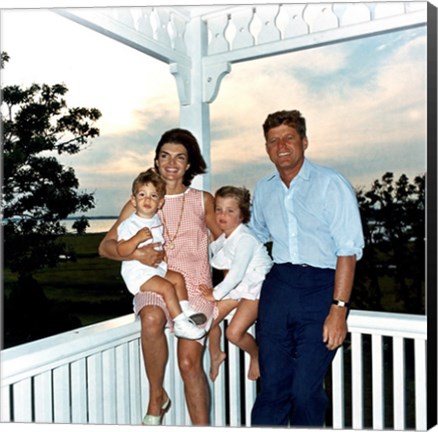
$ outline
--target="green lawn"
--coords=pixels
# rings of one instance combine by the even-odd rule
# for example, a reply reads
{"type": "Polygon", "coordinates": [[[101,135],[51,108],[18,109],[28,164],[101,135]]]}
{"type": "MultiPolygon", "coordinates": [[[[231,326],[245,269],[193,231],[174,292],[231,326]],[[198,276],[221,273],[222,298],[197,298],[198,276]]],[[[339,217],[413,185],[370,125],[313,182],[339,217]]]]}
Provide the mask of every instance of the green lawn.
{"type": "MultiPolygon", "coordinates": [[[[43,288],[45,296],[57,307],[80,319],[83,326],[127,314],[132,312],[132,296],[126,289],[120,274],[120,263],[99,257],[97,250],[103,234],[86,234],[81,236],[75,235],[66,235],[62,239],[75,253],[76,257],[74,261],[63,261],[57,267],[43,270],[34,275],[35,278],[43,288]]],[[[17,279],[16,275],[5,269],[4,274],[4,295],[8,298],[17,279]]]]}

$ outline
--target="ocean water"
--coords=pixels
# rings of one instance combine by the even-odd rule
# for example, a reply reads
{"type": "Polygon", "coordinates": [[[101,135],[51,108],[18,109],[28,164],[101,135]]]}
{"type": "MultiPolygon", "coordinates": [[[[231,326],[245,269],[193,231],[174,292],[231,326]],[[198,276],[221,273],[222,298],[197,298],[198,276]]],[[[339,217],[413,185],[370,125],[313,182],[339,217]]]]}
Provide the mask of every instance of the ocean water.
{"type": "MultiPolygon", "coordinates": [[[[106,233],[111,227],[115,222],[117,218],[116,217],[112,218],[100,218],[96,219],[90,218],[88,220],[90,226],[86,229],[86,233],[106,233]]],[[[67,232],[73,233],[77,232],[72,227],[75,221],[74,219],[68,219],[63,221],[64,226],[67,228],[67,232]]]]}

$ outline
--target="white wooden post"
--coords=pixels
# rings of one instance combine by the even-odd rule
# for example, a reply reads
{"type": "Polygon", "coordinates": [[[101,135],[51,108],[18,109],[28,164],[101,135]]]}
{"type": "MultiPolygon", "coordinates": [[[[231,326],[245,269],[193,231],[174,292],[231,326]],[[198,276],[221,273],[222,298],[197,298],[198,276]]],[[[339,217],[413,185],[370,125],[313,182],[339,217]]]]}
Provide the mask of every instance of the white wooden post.
{"type": "Polygon", "coordinates": [[[186,42],[189,55],[191,59],[191,68],[189,73],[184,73],[183,65],[179,67],[174,65],[171,70],[177,80],[185,80],[185,100],[180,100],[181,105],[180,110],[180,126],[191,131],[197,139],[203,155],[208,167],[208,173],[202,176],[198,176],[194,179],[193,186],[209,191],[211,186],[210,130],[210,113],[208,103],[203,101],[203,82],[204,78],[203,74],[202,59],[206,52],[207,46],[207,31],[206,26],[200,17],[195,17],[187,24],[186,31],[186,42]]]}

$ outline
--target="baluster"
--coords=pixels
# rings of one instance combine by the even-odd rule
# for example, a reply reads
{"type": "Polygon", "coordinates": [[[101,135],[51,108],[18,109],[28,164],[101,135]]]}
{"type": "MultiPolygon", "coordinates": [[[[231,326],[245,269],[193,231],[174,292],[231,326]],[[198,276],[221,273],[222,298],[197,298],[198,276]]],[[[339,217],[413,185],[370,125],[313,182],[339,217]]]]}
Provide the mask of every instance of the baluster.
{"type": "Polygon", "coordinates": [[[115,401],[115,421],[117,425],[126,424],[130,424],[130,405],[129,382],[129,353],[127,344],[123,344],[114,348],[115,359],[115,401]]]}
{"type": "Polygon", "coordinates": [[[229,51],[230,46],[225,36],[226,31],[229,21],[229,17],[227,14],[223,14],[214,17],[207,20],[207,24],[211,39],[209,43],[208,50],[208,55],[229,51]]]}
{"type": "Polygon", "coordinates": [[[168,31],[169,19],[169,12],[160,8],[155,8],[154,11],[158,20],[156,32],[156,40],[167,46],[171,46],[171,43],[168,31]]]}
{"type": "Polygon", "coordinates": [[[405,356],[404,339],[401,337],[394,337],[393,340],[393,405],[394,427],[395,430],[405,430],[405,356]]]}
{"type": "Polygon", "coordinates": [[[35,416],[35,423],[53,423],[53,403],[52,388],[53,384],[52,379],[52,375],[51,371],[47,371],[34,377],[34,394],[35,416]]]}
{"type": "MultiPolygon", "coordinates": [[[[254,402],[256,397],[257,391],[256,386],[256,382],[245,378],[244,398],[245,398],[244,404],[245,402],[245,424],[240,426],[251,426],[251,414],[254,402]]],[[[244,373],[246,374],[249,369],[250,357],[248,353],[244,353],[245,363],[245,368],[244,373]]],[[[252,335],[255,339],[256,336],[255,331],[255,325],[253,325],[248,329],[248,333],[252,335]]]]}
{"type": "Polygon", "coordinates": [[[116,402],[116,374],[113,372],[116,371],[115,350],[116,349],[112,348],[102,352],[102,385],[103,407],[103,424],[117,424],[116,411],[117,407],[116,402]]]}
{"type": "Polygon", "coordinates": [[[70,369],[71,379],[70,377],[71,385],[71,405],[72,417],[71,419],[72,423],[87,423],[87,386],[86,363],[85,359],[82,358],[72,362],[70,369]]]}
{"type": "MultiPolygon", "coordinates": [[[[214,382],[208,379],[211,397],[211,426],[226,426],[226,389],[225,372],[224,370],[226,366],[224,362],[219,370],[219,374],[214,382]]],[[[224,335],[224,328],[225,330],[224,322],[226,319],[218,324],[222,332],[222,336],[220,340],[220,349],[224,352],[227,341],[224,335]]],[[[209,355],[205,355],[203,364],[204,366],[204,370],[208,373],[210,369],[211,360],[209,355]]]]}
{"type": "Polygon", "coordinates": [[[88,380],[87,384],[88,394],[88,423],[93,424],[103,424],[103,402],[102,379],[103,381],[102,372],[102,357],[101,353],[96,353],[87,358],[87,374],[88,380]]]}
{"type": "Polygon", "coordinates": [[[345,408],[344,404],[345,398],[345,382],[344,363],[345,355],[343,345],[338,350],[331,366],[332,384],[332,401],[333,429],[343,429],[345,426],[345,408]]]}
{"type": "Polygon", "coordinates": [[[383,338],[382,335],[374,334],[372,336],[372,407],[373,429],[382,430],[384,429],[385,412],[384,395],[384,358],[383,354],[384,350],[383,338]]]}
{"type": "Polygon", "coordinates": [[[231,22],[235,28],[236,31],[234,39],[232,43],[232,48],[237,49],[252,46],[254,45],[254,38],[250,32],[250,25],[253,18],[254,11],[252,7],[235,11],[231,16],[231,22]]]}
{"type": "Polygon", "coordinates": [[[27,378],[20,381],[13,385],[13,399],[12,403],[13,411],[13,418],[14,422],[29,423],[33,421],[32,414],[32,407],[33,403],[32,398],[32,382],[31,378],[27,378]]]}
{"type": "Polygon", "coordinates": [[[186,46],[184,38],[185,29],[186,27],[186,23],[184,19],[173,12],[171,15],[170,21],[173,43],[173,49],[179,52],[186,53],[186,46]]]}
{"type": "Polygon", "coordinates": [[[310,23],[311,32],[325,31],[331,29],[338,28],[338,19],[336,15],[332,11],[331,5],[314,5],[312,4],[307,6],[304,12],[305,20],[310,23]]]}
{"type": "Polygon", "coordinates": [[[144,35],[153,38],[153,29],[151,23],[151,16],[153,12],[153,8],[151,7],[141,7],[140,10],[141,14],[137,22],[138,31],[144,35]]]}
{"type": "Polygon", "coordinates": [[[241,427],[241,393],[240,376],[246,372],[241,371],[240,362],[240,351],[238,347],[228,342],[228,346],[229,386],[230,391],[229,398],[230,426],[241,427]]]}
{"type": "Polygon", "coordinates": [[[259,44],[267,43],[280,40],[280,33],[279,29],[276,24],[276,19],[278,15],[279,11],[279,5],[260,5],[256,7],[256,14],[261,21],[262,26],[259,34],[257,40],[259,44]]]}
{"type": "Polygon", "coordinates": [[[370,21],[371,17],[371,13],[369,8],[364,4],[334,4],[334,13],[338,16],[339,20],[341,26],[353,25],[356,24],[370,21]]]}
{"type": "Polygon", "coordinates": [[[54,406],[53,410],[54,418],[54,423],[68,423],[71,421],[70,414],[70,396],[71,390],[70,385],[69,364],[64,364],[53,370],[53,398],[54,406]]]}
{"type": "Polygon", "coordinates": [[[1,401],[0,420],[0,422],[11,422],[11,394],[10,392],[11,386],[7,385],[1,387],[0,399],[1,401]]]}
{"type": "Polygon", "coordinates": [[[363,352],[362,339],[362,333],[357,333],[351,332],[351,360],[352,382],[352,423],[353,429],[363,429],[363,359],[362,350],[363,352]]]}
{"type": "Polygon", "coordinates": [[[143,410],[141,384],[141,378],[144,370],[142,353],[140,346],[140,340],[138,339],[128,342],[129,361],[129,379],[130,401],[130,424],[140,424],[144,414],[143,410]]]}
{"type": "Polygon", "coordinates": [[[304,10],[306,6],[304,5],[297,4],[295,5],[282,5],[281,9],[281,13],[285,14],[287,18],[287,22],[283,32],[283,39],[287,39],[289,38],[307,34],[309,33],[309,29],[308,24],[304,21],[303,14],[304,10]]]}
{"type": "Polygon", "coordinates": [[[417,339],[414,343],[415,361],[415,407],[416,429],[419,430],[427,430],[427,412],[426,414],[427,406],[427,371],[424,365],[426,365],[426,341],[417,339]]]}

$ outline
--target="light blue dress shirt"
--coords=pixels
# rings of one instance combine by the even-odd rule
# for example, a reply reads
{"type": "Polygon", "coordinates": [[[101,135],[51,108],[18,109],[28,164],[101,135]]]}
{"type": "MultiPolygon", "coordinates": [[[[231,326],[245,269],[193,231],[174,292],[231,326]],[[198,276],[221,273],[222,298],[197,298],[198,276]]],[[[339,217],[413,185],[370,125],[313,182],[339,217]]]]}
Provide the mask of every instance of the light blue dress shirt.
{"type": "Polygon", "coordinates": [[[281,179],[278,172],[259,180],[254,191],[250,227],[263,243],[273,240],[272,256],[275,263],[286,263],[310,265],[314,267],[335,269],[338,256],[356,256],[358,261],[362,256],[364,241],[361,221],[356,196],[351,184],[339,173],[332,169],[318,165],[305,158],[303,166],[288,188],[281,179]]]}

